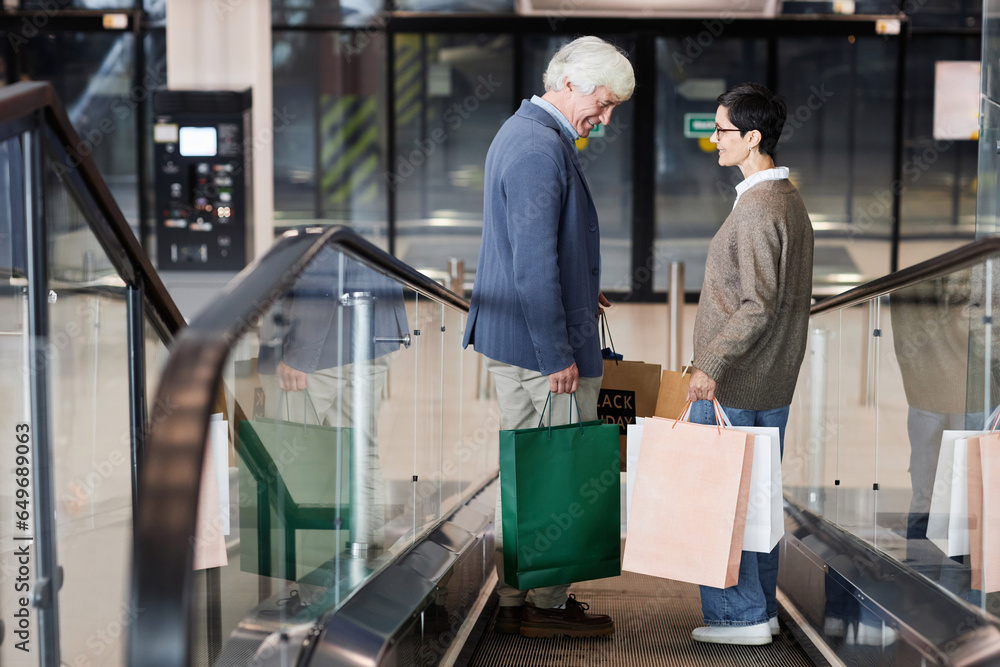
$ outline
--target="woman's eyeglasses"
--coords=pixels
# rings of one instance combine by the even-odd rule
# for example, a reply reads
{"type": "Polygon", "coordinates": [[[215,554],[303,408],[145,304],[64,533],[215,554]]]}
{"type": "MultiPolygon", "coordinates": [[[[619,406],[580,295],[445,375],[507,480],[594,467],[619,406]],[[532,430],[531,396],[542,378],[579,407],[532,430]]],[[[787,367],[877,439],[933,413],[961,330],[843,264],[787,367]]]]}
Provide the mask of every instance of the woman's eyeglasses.
{"type": "Polygon", "coordinates": [[[740,131],[739,128],[723,128],[717,125],[715,125],[715,132],[720,134],[725,132],[732,131],[740,131]]]}

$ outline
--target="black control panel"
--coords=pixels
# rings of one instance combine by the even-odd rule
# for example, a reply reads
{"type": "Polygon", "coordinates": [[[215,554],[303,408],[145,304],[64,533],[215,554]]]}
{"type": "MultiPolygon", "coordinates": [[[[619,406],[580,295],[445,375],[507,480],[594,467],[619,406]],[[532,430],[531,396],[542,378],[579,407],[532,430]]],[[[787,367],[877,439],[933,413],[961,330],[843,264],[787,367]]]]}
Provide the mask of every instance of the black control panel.
{"type": "Polygon", "coordinates": [[[154,93],[154,110],[156,118],[153,130],[155,170],[157,238],[157,261],[159,271],[239,271],[247,264],[250,223],[248,193],[250,157],[246,139],[249,135],[250,94],[227,91],[164,91],[154,93]]]}

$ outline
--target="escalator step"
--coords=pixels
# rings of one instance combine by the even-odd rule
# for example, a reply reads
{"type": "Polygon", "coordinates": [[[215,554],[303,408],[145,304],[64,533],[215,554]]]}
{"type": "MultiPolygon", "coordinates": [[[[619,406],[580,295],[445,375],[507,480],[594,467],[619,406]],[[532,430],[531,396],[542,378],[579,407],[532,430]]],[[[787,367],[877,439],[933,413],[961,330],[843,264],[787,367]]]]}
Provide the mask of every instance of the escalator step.
{"type": "Polygon", "coordinates": [[[616,630],[610,637],[582,639],[578,638],[529,639],[515,635],[500,634],[488,629],[471,663],[474,667],[540,667],[573,665],[579,667],[620,665],[634,667],[669,665],[699,666],[750,665],[785,667],[810,666],[811,662],[789,632],[785,631],[767,646],[730,646],[698,643],[690,639],[691,630],[701,625],[701,610],[698,586],[629,573],[617,577],[575,584],[572,588],[578,599],[589,604],[591,612],[608,614],[615,620],[616,630]]]}

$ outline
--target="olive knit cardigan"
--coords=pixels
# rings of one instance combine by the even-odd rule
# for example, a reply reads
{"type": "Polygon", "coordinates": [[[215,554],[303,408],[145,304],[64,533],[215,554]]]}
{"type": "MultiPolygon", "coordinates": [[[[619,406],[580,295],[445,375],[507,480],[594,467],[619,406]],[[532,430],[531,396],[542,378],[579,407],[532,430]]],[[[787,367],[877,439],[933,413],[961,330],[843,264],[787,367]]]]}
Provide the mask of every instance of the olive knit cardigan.
{"type": "Polygon", "coordinates": [[[744,192],[710,244],[704,281],[694,328],[694,366],[717,381],[715,396],[722,405],[739,409],[768,410],[790,405],[807,340],[809,310],[811,301],[814,238],[810,219],[798,191],[787,179],[760,182],[744,192]]]}

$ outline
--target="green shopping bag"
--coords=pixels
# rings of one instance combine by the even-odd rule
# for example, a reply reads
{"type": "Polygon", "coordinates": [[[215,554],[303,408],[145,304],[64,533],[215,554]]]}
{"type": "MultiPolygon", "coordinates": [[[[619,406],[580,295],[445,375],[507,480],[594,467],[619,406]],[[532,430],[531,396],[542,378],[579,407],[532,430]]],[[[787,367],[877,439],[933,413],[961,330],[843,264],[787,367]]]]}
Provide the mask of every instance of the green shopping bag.
{"type": "Polygon", "coordinates": [[[554,426],[542,426],[538,428],[500,431],[500,464],[503,554],[506,584],[522,590],[620,575],[620,470],[618,426],[600,421],[554,426]]]}
{"type": "Polygon", "coordinates": [[[322,563],[329,555],[338,551],[343,537],[336,532],[349,529],[350,455],[353,432],[350,428],[334,427],[269,418],[240,421],[237,433],[237,450],[239,458],[240,506],[240,525],[243,547],[241,570],[252,573],[295,580],[300,565],[319,558],[322,563]],[[311,533],[310,551],[319,551],[317,555],[298,553],[296,534],[299,530],[328,531],[329,538],[320,538],[321,533],[311,533]]]}

